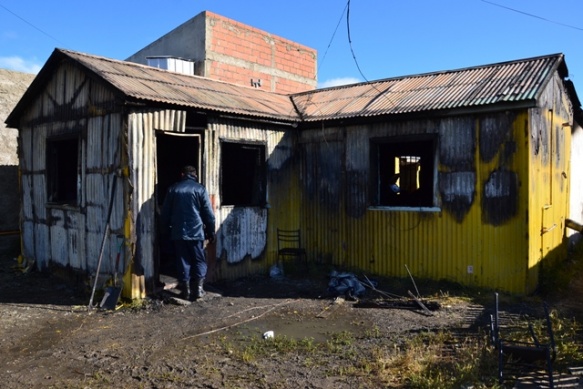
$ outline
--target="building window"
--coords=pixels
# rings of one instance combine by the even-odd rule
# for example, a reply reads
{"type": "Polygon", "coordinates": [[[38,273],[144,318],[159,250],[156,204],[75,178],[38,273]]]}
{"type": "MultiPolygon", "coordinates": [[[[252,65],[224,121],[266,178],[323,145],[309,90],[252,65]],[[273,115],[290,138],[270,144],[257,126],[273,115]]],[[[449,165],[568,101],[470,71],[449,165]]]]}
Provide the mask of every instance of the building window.
{"type": "Polygon", "coordinates": [[[261,206],[266,204],[266,172],[265,145],[257,144],[247,144],[228,142],[221,142],[221,205],[248,206],[261,206]]]}
{"type": "Polygon", "coordinates": [[[63,138],[47,139],[47,151],[46,155],[47,177],[47,201],[51,203],[77,205],[78,189],[78,162],[79,140],[78,136],[63,138]]]}
{"type": "Polygon", "coordinates": [[[381,206],[428,207],[434,206],[434,198],[436,170],[435,142],[434,138],[428,138],[411,140],[395,139],[374,140],[371,146],[373,187],[373,204],[381,206]]]}

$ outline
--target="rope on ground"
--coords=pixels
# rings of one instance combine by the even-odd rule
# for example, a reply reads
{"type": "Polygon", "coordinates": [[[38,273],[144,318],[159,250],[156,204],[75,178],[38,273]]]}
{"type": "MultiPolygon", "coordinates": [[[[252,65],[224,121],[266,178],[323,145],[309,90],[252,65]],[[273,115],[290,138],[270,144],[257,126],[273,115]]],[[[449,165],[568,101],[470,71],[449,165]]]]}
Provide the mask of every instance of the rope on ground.
{"type": "MultiPolygon", "coordinates": [[[[283,302],[273,305],[271,308],[257,316],[255,316],[245,320],[229,325],[212,330],[200,333],[183,338],[182,340],[186,340],[210,334],[231,328],[251,321],[258,319],[263,316],[281,306],[292,302],[291,298],[283,302]]],[[[241,312],[247,311],[247,309],[241,312]]]]}
{"type": "Polygon", "coordinates": [[[234,313],[224,317],[223,319],[227,319],[231,317],[240,315],[245,312],[258,309],[268,308],[273,306],[273,304],[270,304],[266,305],[258,306],[254,307],[250,307],[241,311],[234,313]]]}

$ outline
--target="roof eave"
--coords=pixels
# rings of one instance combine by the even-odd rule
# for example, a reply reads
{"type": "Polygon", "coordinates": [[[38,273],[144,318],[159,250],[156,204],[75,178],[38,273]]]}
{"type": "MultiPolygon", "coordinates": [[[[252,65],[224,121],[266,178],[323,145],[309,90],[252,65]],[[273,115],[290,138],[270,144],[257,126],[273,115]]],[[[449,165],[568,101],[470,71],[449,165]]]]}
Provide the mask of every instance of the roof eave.
{"type": "Polygon", "coordinates": [[[394,121],[406,119],[435,118],[489,113],[505,111],[513,111],[533,108],[537,107],[537,101],[533,99],[511,102],[501,102],[493,104],[449,109],[404,112],[362,116],[359,115],[318,118],[305,120],[300,123],[302,129],[312,128],[315,124],[326,123],[342,123],[366,120],[368,122],[377,122],[382,120],[389,121],[394,121]]]}

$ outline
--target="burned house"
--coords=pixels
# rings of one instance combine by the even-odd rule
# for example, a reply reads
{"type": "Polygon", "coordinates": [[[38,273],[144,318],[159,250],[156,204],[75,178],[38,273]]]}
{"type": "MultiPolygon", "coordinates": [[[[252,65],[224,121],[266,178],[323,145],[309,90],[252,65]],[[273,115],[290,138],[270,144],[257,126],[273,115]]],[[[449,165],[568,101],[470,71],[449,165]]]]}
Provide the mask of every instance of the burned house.
{"type": "Polygon", "coordinates": [[[499,289],[522,295],[535,290],[542,269],[565,257],[566,240],[571,232],[565,227],[569,217],[581,220],[580,167],[572,162],[580,160],[581,108],[562,54],[557,54],[463,69],[387,79],[354,85],[292,95],[302,121],[298,144],[302,156],[300,164],[301,208],[300,225],[307,238],[306,245],[312,258],[376,274],[407,276],[407,269],[424,278],[451,280],[466,285],[499,289]]]}
{"type": "MultiPolygon", "coordinates": [[[[138,298],[151,291],[164,264],[159,261],[164,242],[157,235],[157,215],[167,187],[179,178],[180,167],[186,164],[194,165],[212,197],[218,220],[217,258],[225,265],[220,276],[228,276],[232,264],[244,262],[250,271],[258,271],[263,265],[268,243],[268,215],[270,208],[290,210],[290,203],[297,208],[299,201],[289,196],[287,188],[294,186],[293,133],[286,130],[297,125],[297,118],[290,97],[194,76],[188,76],[137,64],[56,49],[7,120],[8,125],[19,129],[20,170],[22,185],[22,222],[23,256],[34,260],[39,269],[58,267],[89,274],[95,273],[98,257],[113,258],[119,247],[123,247],[122,262],[126,295],[138,298]],[[271,182],[282,186],[267,197],[271,182]],[[106,247],[101,249],[104,234],[108,234],[106,247]]],[[[113,262],[106,260],[101,272],[113,273],[113,262]]]]}
{"type": "Polygon", "coordinates": [[[188,163],[197,166],[201,181],[209,191],[217,219],[217,244],[209,248],[211,278],[231,279],[265,271],[277,260],[276,228],[301,228],[309,260],[378,275],[403,276],[408,268],[419,278],[449,279],[467,285],[496,288],[521,295],[535,289],[541,268],[561,257],[567,244],[566,219],[581,208],[571,208],[570,189],[578,172],[570,160],[579,131],[580,108],[562,53],[463,69],[401,77],[286,95],[254,88],[71,51],[56,49],[8,118],[7,126],[19,129],[23,256],[34,260],[39,269],[64,269],[87,276],[95,273],[99,256],[106,258],[102,272],[113,273],[112,258],[121,246],[125,297],[140,298],[153,291],[161,273],[172,259],[165,252],[165,239],[158,234],[157,215],[167,187],[176,180],[180,166],[188,163]]]}

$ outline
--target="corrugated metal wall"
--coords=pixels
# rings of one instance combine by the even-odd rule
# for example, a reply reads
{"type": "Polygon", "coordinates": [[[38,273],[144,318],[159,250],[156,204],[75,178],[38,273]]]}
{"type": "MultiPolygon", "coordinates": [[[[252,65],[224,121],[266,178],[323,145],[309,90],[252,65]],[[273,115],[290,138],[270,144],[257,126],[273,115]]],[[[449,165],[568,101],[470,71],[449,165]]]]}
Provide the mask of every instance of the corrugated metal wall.
{"type": "Polygon", "coordinates": [[[569,181],[571,174],[575,174],[578,170],[571,160],[571,125],[573,121],[573,113],[561,80],[556,76],[549,84],[540,98],[539,108],[531,110],[530,120],[532,124],[530,133],[529,154],[530,165],[529,176],[529,235],[532,241],[530,249],[528,266],[529,272],[528,284],[531,290],[536,286],[541,268],[552,265],[560,258],[564,258],[566,245],[560,245],[566,241],[565,226],[565,218],[569,215],[570,199],[570,188],[569,181]]]}
{"type": "MultiPolygon", "coordinates": [[[[348,127],[320,128],[303,132],[301,139],[303,153],[301,185],[303,200],[301,225],[307,236],[307,248],[311,260],[331,263],[345,269],[353,269],[371,274],[407,277],[407,267],[418,278],[447,279],[467,285],[499,289],[524,294],[533,290],[530,279],[535,276],[529,269],[540,260],[540,253],[533,257],[539,246],[541,220],[535,221],[528,213],[529,199],[540,194],[527,184],[535,167],[529,168],[529,119],[527,111],[484,114],[427,120],[383,123],[348,127]],[[407,135],[411,136],[433,134],[438,138],[435,206],[423,209],[370,206],[370,182],[371,140],[407,135]]],[[[548,247],[560,246],[562,226],[558,226],[548,247]]],[[[563,156],[569,140],[564,136],[555,142],[561,143],[563,156]]],[[[566,204],[565,193],[561,192],[557,201],[566,204]]],[[[559,190],[555,181],[553,191],[559,190]]],[[[560,174],[557,166],[554,176],[560,174]]]]}
{"type": "MultiPolygon", "coordinates": [[[[71,64],[63,63],[48,82],[45,93],[41,93],[22,118],[19,133],[19,144],[22,191],[22,230],[23,254],[26,258],[35,260],[38,268],[42,269],[52,264],[95,273],[105,229],[114,170],[118,167],[121,149],[120,134],[122,121],[120,113],[109,113],[97,107],[112,106],[113,96],[107,88],[86,78],[85,74],[71,64]],[[80,177],[78,182],[77,205],[56,205],[47,203],[47,169],[46,162],[47,138],[78,133],[80,140],[79,165],[80,177]]],[[[111,231],[103,254],[103,258],[110,258],[116,247],[115,234],[122,232],[124,211],[122,199],[123,189],[120,182],[111,219],[111,231]]],[[[107,274],[113,271],[110,261],[104,260],[100,271],[107,274]]]]}
{"type": "Polygon", "coordinates": [[[293,162],[294,156],[294,139],[293,132],[286,132],[278,124],[256,123],[248,121],[236,121],[220,119],[209,119],[209,130],[206,135],[204,163],[207,190],[214,200],[217,231],[216,253],[218,264],[215,276],[224,279],[233,279],[265,271],[270,262],[274,260],[277,243],[274,239],[277,228],[299,228],[299,196],[296,167],[293,162]],[[219,184],[221,167],[221,141],[258,144],[265,145],[267,162],[267,206],[243,207],[227,206],[221,205],[221,193],[219,184]]]}
{"type": "MultiPolygon", "coordinates": [[[[204,180],[215,205],[218,231],[217,256],[220,260],[219,278],[236,278],[267,269],[276,258],[276,228],[301,228],[310,259],[377,274],[406,276],[405,264],[416,277],[453,280],[464,284],[497,288],[520,294],[534,289],[543,259],[560,252],[564,234],[564,218],[569,212],[570,145],[572,113],[560,79],[556,75],[545,91],[537,108],[531,110],[334,127],[319,127],[299,133],[290,127],[247,120],[231,120],[211,116],[202,141],[204,180]],[[434,206],[421,209],[371,206],[371,139],[431,135],[437,139],[434,206]],[[221,141],[265,144],[267,162],[267,207],[234,207],[221,205],[221,141]]],[[[64,62],[21,118],[19,142],[22,189],[22,231],[24,256],[35,260],[40,269],[52,263],[92,272],[96,270],[112,185],[118,179],[110,234],[103,257],[110,258],[119,245],[115,235],[123,234],[133,251],[125,254],[134,258],[134,274],[150,280],[154,275],[156,153],[155,130],[185,132],[186,111],[170,109],[142,109],[123,114],[109,88],[86,77],[74,65],[64,62]],[[81,137],[79,207],[47,205],[46,138],[78,131],[81,137]],[[113,175],[119,169],[127,173],[123,178],[113,175]]],[[[111,272],[111,262],[105,261],[101,272],[111,272]]]]}
{"type": "MultiPolygon", "coordinates": [[[[79,231],[71,230],[71,238],[87,253],[86,264],[88,270],[95,272],[105,230],[113,184],[117,180],[110,223],[110,232],[107,238],[100,273],[113,274],[114,270],[113,260],[119,245],[118,236],[123,236],[124,217],[126,213],[124,205],[124,180],[116,175],[116,170],[121,167],[122,154],[122,114],[118,113],[87,119],[87,135],[83,142],[82,153],[82,163],[84,167],[82,171],[82,204],[86,212],[75,215],[75,222],[79,227],[84,226],[79,231]]],[[[126,264],[125,259],[120,265],[120,269],[124,269],[126,264]]],[[[74,249],[71,254],[79,251],[74,249]]],[[[78,260],[83,262],[83,257],[78,260]]]]}
{"type": "MultiPolygon", "coordinates": [[[[155,277],[154,260],[155,253],[154,246],[157,231],[155,223],[156,219],[156,207],[154,198],[156,178],[156,154],[155,131],[185,132],[186,112],[178,110],[164,110],[146,109],[129,113],[127,119],[127,146],[129,170],[130,200],[131,226],[131,236],[127,237],[135,246],[133,255],[134,265],[133,273],[138,276],[143,276],[146,281],[150,281],[155,277]]],[[[135,294],[142,295],[145,291],[142,286],[132,285],[135,294]]],[[[135,278],[131,283],[138,283],[135,278]]]]}

